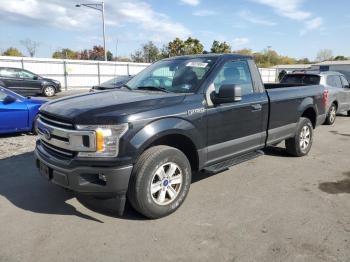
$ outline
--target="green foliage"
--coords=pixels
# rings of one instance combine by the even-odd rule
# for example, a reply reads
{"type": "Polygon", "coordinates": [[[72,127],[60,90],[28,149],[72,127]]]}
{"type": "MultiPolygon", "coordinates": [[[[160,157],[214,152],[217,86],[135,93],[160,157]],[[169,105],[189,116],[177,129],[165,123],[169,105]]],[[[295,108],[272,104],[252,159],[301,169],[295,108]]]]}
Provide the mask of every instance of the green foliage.
{"type": "Polygon", "coordinates": [[[151,41],[150,41],[147,43],[142,45],[142,46],[140,50],[136,50],[131,56],[132,61],[137,62],[141,62],[152,63],[160,59],[161,58],[161,54],[157,46],[151,41]]]}
{"type": "Polygon", "coordinates": [[[341,55],[339,56],[337,56],[333,59],[336,61],[342,61],[350,59],[349,58],[341,55]]]}
{"type": "Polygon", "coordinates": [[[10,47],[2,53],[2,55],[7,56],[13,56],[22,57],[23,55],[18,49],[13,47],[10,47]]]}
{"type": "Polygon", "coordinates": [[[204,47],[198,39],[189,37],[186,41],[184,41],[183,51],[184,55],[201,54],[203,53],[204,49],[204,47]]]}
{"type": "Polygon", "coordinates": [[[210,49],[211,53],[229,53],[233,52],[231,50],[231,46],[225,42],[220,42],[216,40],[214,40],[212,44],[211,51],[210,49]]]}
{"type": "Polygon", "coordinates": [[[78,59],[79,53],[79,52],[74,51],[68,48],[63,48],[63,49],[55,51],[52,56],[52,58],[61,59],[78,59]]]}

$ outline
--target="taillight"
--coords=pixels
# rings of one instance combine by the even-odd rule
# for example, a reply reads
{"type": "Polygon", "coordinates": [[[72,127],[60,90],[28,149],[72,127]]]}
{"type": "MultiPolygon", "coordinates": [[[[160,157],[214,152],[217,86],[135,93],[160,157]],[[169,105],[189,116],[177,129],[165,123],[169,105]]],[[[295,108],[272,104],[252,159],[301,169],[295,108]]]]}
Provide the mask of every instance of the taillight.
{"type": "Polygon", "coordinates": [[[326,112],[327,101],[328,97],[328,90],[324,90],[323,95],[323,105],[326,112]]]}

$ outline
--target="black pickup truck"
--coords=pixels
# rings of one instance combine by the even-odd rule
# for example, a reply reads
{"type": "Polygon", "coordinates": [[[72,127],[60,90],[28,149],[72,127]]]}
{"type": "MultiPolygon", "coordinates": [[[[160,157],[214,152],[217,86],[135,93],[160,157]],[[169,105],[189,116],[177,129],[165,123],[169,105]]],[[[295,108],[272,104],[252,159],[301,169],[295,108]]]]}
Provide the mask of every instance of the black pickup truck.
{"type": "Polygon", "coordinates": [[[126,198],[137,211],[150,218],[157,218],[168,215],[181,206],[190,188],[192,173],[196,171],[217,172],[224,170],[233,165],[260,155],[261,149],[285,140],[287,152],[295,156],[303,156],[308,154],[312,144],[314,128],[324,121],[327,95],[323,93],[323,87],[317,85],[313,86],[286,87],[271,85],[265,88],[254,60],[248,56],[229,54],[217,55],[216,54],[176,57],[158,61],[139,73],[122,88],[114,91],[105,91],[64,98],[48,103],[41,108],[38,121],[39,137],[35,150],[36,162],[41,174],[56,184],[80,193],[85,193],[101,197],[115,197],[119,202],[119,212],[122,213],[126,198]]]}

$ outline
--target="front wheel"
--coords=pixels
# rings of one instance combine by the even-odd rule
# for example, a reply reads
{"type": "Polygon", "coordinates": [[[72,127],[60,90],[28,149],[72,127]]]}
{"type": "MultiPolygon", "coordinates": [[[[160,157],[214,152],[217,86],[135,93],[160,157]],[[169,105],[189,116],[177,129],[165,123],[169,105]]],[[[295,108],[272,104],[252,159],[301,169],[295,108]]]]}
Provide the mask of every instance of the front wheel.
{"type": "Polygon", "coordinates": [[[337,109],[335,104],[332,104],[330,107],[329,111],[326,118],[325,123],[327,125],[333,125],[335,121],[336,117],[337,109]]]}
{"type": "Polygon", "coordinates": [[[286,140],[285,143],[287,152],[291,155],[299,157],[304,156],[308,154],[311,148],[313,140],[313,127],[311,121],[307,118],[301,117],[297,128],[296,135],[292,138],[286,140]]]}
{"type": "Polygon", "coordinates": [[[178,149],[167,146],[156,146],[148,149],[140,156],[134,167],[132,175],[130,179],[129,188],[127,196],[129,201],[135,210],[149,218],[158,218],[166,216],[174,212],[181,206],[187,195],[190,187],[191,179],[191,166],[186,156],[178,149]]]}
{"type": "Polygon", "coordinates": [[[44,87],[43,91],[43,95],[47,97],[51,97],[55,95],[56,91],[54,87],[52,86],[48,86],[44,87]]]}

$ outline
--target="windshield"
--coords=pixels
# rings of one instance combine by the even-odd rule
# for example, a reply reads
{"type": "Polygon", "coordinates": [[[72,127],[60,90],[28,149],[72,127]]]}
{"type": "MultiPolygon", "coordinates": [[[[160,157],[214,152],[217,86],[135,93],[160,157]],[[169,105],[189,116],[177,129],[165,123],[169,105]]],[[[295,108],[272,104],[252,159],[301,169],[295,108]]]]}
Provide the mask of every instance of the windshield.
{"type": "Polygon", "coordinates": [[[119,76],[114,78],[113,78],[107,81],[102,83],[101,85],[109,85],[107,86],[111,85],[111,86],[123,84],[127,82],[131,77],[129,76],[119,76]]]}
{"type": "Polygon", "coordinates": [[[216,58],[191,58],[185,59],[181,59],[161,60],[151,65],[145,69],[128,82],[126,85],[132,89],[146,89],[160,91],[179,93],[188,93],[196,91],[205,77],[207,73],[216,61],[216,58]]]}
{"type": "Polygon", "coordinates": [[[18,100],[23,101],[26,99],[26,98],[14,92],[9,90],[2,87],[0,87],[0,91],[4,93],[2,94],[6,94],[6,96],[8,95],[18,100]]]}
{"type": "Polygon", "coordinates": [[[320,76],[316,75],[298,74],[288,74],[290,75],[285,75],[281,81],[281,83],[294,84],[317,85],[320,83],[320,76]]]}

